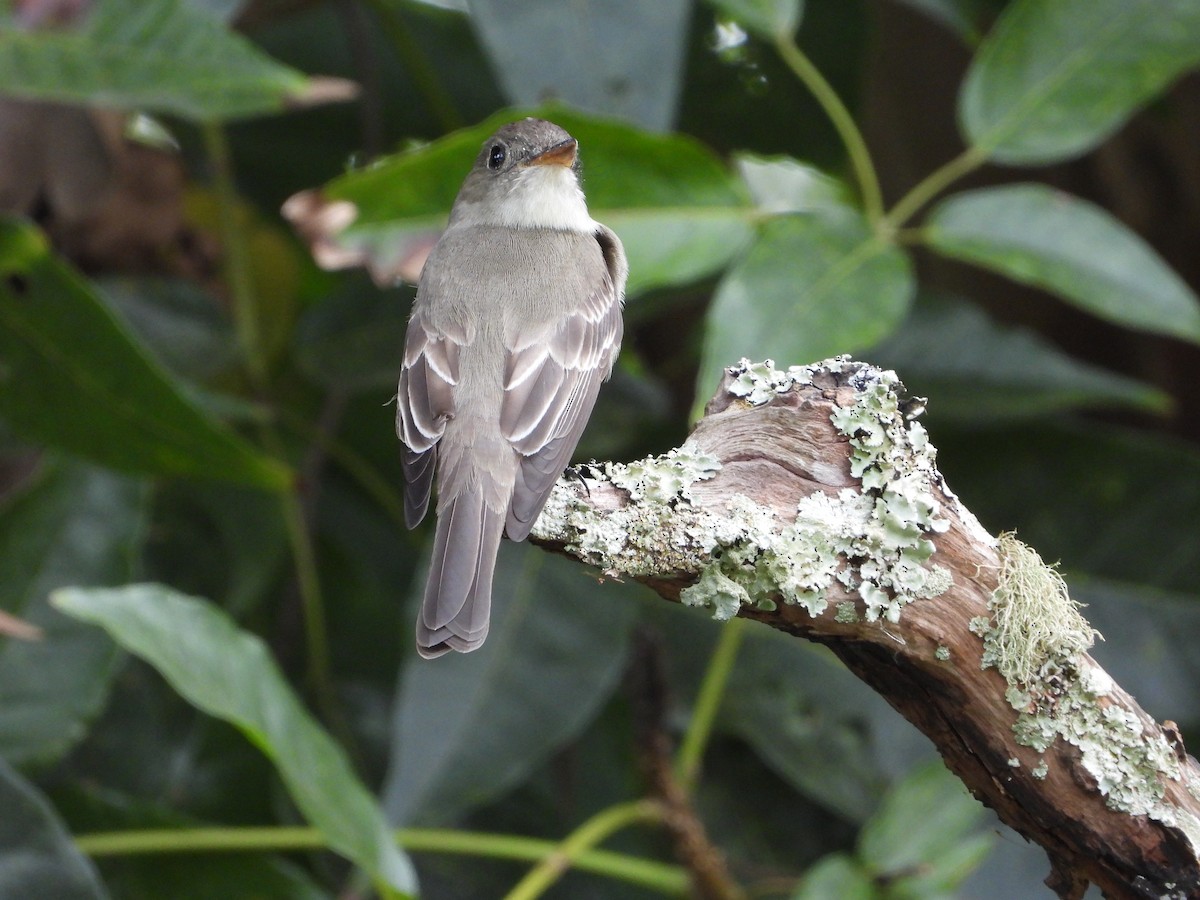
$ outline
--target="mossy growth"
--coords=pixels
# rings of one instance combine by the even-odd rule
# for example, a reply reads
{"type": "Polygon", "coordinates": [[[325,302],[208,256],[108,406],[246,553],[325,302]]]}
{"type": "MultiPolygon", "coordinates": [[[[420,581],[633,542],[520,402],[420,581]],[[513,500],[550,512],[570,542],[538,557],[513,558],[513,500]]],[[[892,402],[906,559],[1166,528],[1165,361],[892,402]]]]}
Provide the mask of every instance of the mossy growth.
{"type": "MultiPolygon", "coordinates": [[[[989,602],[990,618],[972,620],[971,629],[983,639],[982,667],[995,667],[1008,681],[1006,698],[1019,715],[1012,729],[1018,742],[1042,754],[1059,738],[1079,749],[1081,767],[1090,774],[1109,808],[1135,815],[1145,815],[1183,830],[1195,846],[1200,848],[1200,823],[1191,814],[1164,803],[1165,782],[1181,778],[1179,762],[1159,730],[1145,727],[1142,717],[1110,698],[1116,687],[1106,673],[1084,655],[1098,635],[1081,614],[1079,605],[1071,599],[1061,575],[1012,534],[1002,534],[999,540],[1001,563],[998,586],[989,602]]],[[[1050,760],[1043,756],[1031,774],[1040,779],[1048,776],[1050,760]]]]}

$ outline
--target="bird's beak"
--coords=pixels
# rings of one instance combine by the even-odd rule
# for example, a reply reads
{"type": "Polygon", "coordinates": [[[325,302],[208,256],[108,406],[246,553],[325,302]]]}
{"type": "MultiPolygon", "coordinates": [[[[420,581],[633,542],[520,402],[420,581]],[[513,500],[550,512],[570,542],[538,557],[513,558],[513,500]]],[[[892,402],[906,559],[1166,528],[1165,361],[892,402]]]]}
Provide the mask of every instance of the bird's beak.
{"type": "Polygon", "coordinates": [[[569,168],[574,165],[577,154],[577,141],[572,138],[568,139],[546,150],[529,160],[528,165],[557,165],[569,168]]]}

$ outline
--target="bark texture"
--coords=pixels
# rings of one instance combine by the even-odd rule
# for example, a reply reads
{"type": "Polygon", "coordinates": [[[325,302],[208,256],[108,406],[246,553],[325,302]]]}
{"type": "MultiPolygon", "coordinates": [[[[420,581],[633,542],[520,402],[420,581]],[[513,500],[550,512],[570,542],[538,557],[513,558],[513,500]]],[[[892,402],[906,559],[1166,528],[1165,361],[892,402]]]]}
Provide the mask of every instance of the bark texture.
{"type": "MultiPolygon", "coordinates": [[[[1111,897],[1200,897],[1200,769],[1170,725],[1159,726],[1077,646],[1053,617],[1043,638],[1026,644],[1041,655],[1014,666],[997,628],[1002,616],[996,593],[1007,575],[1005,543],[987,534],[929,466],[923,475],[936,500],[935,525],[921,524],[921,539],[933,543],[923,568],[948,571],[948,587],[920,589],[900,605],[881,603],[863,559],[843,558],[840,567],[860,572],[812,593],[764,587],[762,560],[772,536],[711,537],[751,507],[780,534],[796,523],[798,507],[818,492],[835,499],[887,492],[878,482],[908,477],[898,468],[864,488],[861,461],[868,425],[847,423],[846,411],[862,407],[865,394],[880,396],[880,370],[841,359],[793,371],[794,378],[758,377],[747,364],[731,368],[680,455],[710,459],[707,475],[678,492],[650,488],[644,472],[671,460],[585,467],[581,481],[564,481],[535,531],[534,540],[589,564],[643,581],[666,599],[696,602],[696,586],[744,579],[747,589],[735,613],[827,646],[856,674],[934,741],[949,768],[1014,830],[1045,848],[1052,867],[1046,883],[1062,897],[1081,897],[1089,882],[1111,897]],[[648,518],[628,518],[639,507],[648,518]]],[[[892,397],[891,432],[920,449],[923,431],[909,425],[916,402],[896,395],[903,385],[882,380],[892,397]]],[[[900,578],[882,579],[888,601],[903,593],[900,578]]]]}

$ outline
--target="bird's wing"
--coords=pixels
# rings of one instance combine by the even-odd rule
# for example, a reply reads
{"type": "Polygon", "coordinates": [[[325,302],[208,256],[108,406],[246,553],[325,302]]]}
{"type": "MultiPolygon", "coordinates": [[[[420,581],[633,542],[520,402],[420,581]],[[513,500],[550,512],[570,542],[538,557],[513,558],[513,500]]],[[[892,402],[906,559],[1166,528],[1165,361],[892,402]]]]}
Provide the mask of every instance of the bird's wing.
{"type": "Polygon", "coordinates": [[[522,344],[508,350],[500,425],[503,433],[522,457],[506,522],[506,532],[513,541],[525,539],[554,485],[571,458],[593,408],[601,382],[609,376],[619,351],[623,328],[621,309],[627,270],[623,249],[615,234],[602,226],[596,236],[604,255],[605,266],[591,292],[571,312],[525,336],[522,344]]]}
{"type": "Polygon", "coordinates": [[[430,327],[419,303],[415,308],[407,329],[404,354],[397,392],[396,430],[405,448],[402,461],[405,479],[405,516],[408,527],[415,527],[425,515],[428,507],[436,463],[436,446],[444,431],[447,420],[454,415],[454,386],[458,383],[460,349],[466,341],[465,335],[446,333],[430,327]]]}

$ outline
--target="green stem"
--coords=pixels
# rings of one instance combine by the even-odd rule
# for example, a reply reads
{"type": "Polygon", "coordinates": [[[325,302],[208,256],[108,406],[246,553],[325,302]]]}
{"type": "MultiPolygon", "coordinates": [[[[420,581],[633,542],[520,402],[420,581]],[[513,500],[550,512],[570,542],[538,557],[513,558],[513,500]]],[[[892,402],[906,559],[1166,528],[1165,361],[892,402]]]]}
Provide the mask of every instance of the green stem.
{"type": "Polygon", "coordinates": [[[881,189],[866,143],[852,116],[830,84],[796,43],[792,35],[780,35],[776,41],[777,51],[792,71],[811,92],[836,129],[846,149],[859,186],[860,193],[868,220],[874,224],[883,217],[883,205],[881,189]]]}
{"type": "Polygon", "coordinates": [[[698,776],[704,751],[710,736],[742,641],[746,620],[734,617],[724,626],[701,685],[689,726],[679,749],[676,761],[676,777],[685,791],[690,794],[698,776]]]}
{"type": "Polygon", "coordinates": [[[885,220],[891,230],[899,229],[922,207],[935,196],[952,183],[983,165],[987,160],[986,152],[978,147],[968,147],[961,154],[932,172],[910,190],[886,215],[885,220]]]}
{"type": "Polygon", "coordinates": [[[291,548],[304,620],[308,678],[316,702],[327,722],[341,721],[335,714],[336,706],[333,699],[324,605],[312,539],[297,490],[293,488],[280,495],[281,508],[291,548]]]}
{"type": "MultiPolygon", "coordinates": [[[[212,168],[222,239],[225,276],[231,296],[234,324],[248,378],[255,394],[262,395],[268,386],[267,368],[259,332],[249,253],[249,242],[241,219],[229,145],[223,128],[214,120],[201,125],[206,149],[212,168]]],[[[304,615],[308,661],[308,674],[317,704],[328,721],[334,719],[323,605],[313,546],[298,494],[299,486],[293,485],[280,494],[281,509],[290,542],[304,615]]],[[[286,457],[280,436],[265,423],[260,429],[262,443],[267,450],[281,460],[286,457]]]]}
{"type": "MultiPolygon", "coordinates": [[[[313,827],[264,827],[260,828],[207,828],[106,832],[81,835],[74,839],[78,848],[91,857],[204,852],[279,852],[323,849],[326,845],[323,835],[313,827]]],[[[435,829],[402,829],[395,833],[397,841],[406,851],[478,856],[527,862],[537,862],[560,853],[561,847],[557,842],[527,837],[435,829]]],[[[679,867],[610,851],[585,849],[572,858],[575,868],[623,881],[668,895],[681,896],[687,892],[687,874],[679,867]]]]}
{"type": "Polygon", "coordinates": [[[590,818],[559,844],[553,853],[545,855],[506,896],[505,900],[533,900],[541,895],[575,864],[583,853],[592,849],[618,830],[635,823],[660,821],[662,814],[661,807],[652,801],[642,800],[609,807],[590,818]]]}
{"type": "Polygon", "coordinates": [[[208,159],[212,168],[213,187],[216,195],[221,236],[224,276],[230,293],[234,324],[239,347],[247,374],[256,393],[264,389],[267,379],[266,363],[262,354],[248,244],[239,219],[239,206],[233,172],[231,152],[223,127],[217,121],[207,121],[201,127],[208,159]]]}

